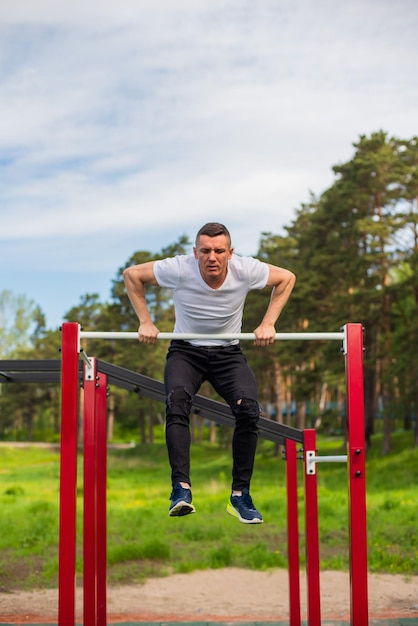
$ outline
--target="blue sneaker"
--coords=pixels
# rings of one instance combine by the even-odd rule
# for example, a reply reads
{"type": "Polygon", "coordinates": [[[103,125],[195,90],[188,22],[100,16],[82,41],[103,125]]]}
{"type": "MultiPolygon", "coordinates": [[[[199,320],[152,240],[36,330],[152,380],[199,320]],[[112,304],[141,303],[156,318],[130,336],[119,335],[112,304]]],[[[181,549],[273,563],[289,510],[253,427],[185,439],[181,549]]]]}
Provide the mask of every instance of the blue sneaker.
{"type": "Polygon", "coordinates": [[[242,489],[242,496],[235,495],[231,495],[230,500],[227,506],[227,512],[237,518],[241,523],[250,524],[256,524],[263,523],[263,519],[261,515],[254,505],[248,489],[242,489]]]}
{"type": "Polygon", "coordinates": [[[195,508],[192,504],[192,494],[191,490],[187,488],[183,488],[180,483],[176,483],[173,487],[172,492],[170,498],[171,502],[169,510],[169,516],[184,516],[195,512],[195,508]]]}

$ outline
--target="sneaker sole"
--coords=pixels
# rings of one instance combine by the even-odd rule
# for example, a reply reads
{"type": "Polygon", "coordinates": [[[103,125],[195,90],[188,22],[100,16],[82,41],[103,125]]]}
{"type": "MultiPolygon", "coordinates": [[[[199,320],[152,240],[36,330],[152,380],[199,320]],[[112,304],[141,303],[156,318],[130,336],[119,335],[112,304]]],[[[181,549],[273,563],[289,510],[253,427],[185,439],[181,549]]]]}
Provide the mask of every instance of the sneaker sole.
{"type": "Polygon", "coordinates": [[[180,501],[174,506],[169,510],[169,516],[175,517],[176,516],[184,516],[190,514],[195,513],[195,509],[193,505],[184,501],[180,501]]]}
{"type": "Polygon", "coordinates": [[[257,518],[255,517],[251,519],[248,519],[242,518],[238,510],[233,507],[231,503],[228,503],[226,509],[229,514],[237,518],[241,523],[248,524],[259,524],[263,523],[263,519],[257,518]]]}

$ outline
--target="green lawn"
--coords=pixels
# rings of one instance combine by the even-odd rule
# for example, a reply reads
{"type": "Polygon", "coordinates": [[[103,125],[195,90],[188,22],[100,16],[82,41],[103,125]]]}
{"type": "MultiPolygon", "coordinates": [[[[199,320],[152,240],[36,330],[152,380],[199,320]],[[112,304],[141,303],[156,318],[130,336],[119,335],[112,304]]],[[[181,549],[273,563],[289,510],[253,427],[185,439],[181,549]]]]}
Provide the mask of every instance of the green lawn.
{"type": "MultiPolygon", "coordinates": [[[[263,525],[243,525],[225,512],[230,486],[230,450],[207,444],[192,447],[193,499],[197,513],[184,518],[168,518],[170,487],[166,451],[163,443],[108,452],[108,577],[110,582],[131,582],[172,573],[229,566],[262,569],[287,566],[286,524],[285,461],[274,456],[272,443],[260,441],[252,487],[253,497],[265,520],[263,525]]],[[[58,565],[59,455],[55,451],[33,448],[21,449],[0,447],[0,589],[56,586],[58,565]]],[[[400,433],[393,436],[394,452],[384,458],[378,457],[379,441],[369,452],[367,464],[367,497],[369,569],[375,572],[418,574],[417,519],[418,483],[418,450],[411,448],[412,436],[400,433]]],[[[346,469],[341,463],[318,466],[320,549],[322,568],[348,569],[347,486],[346,469]]],[[[82,461],[80,457],[79,476],[77,568],[82,571],[82,461]]],[[[318,454],[344,453],[342,442],[336,439],[318,439],[318,454]]],[[[303,490],[300,489],[301,562],[304,562],[303,514],[303,490]]]]}

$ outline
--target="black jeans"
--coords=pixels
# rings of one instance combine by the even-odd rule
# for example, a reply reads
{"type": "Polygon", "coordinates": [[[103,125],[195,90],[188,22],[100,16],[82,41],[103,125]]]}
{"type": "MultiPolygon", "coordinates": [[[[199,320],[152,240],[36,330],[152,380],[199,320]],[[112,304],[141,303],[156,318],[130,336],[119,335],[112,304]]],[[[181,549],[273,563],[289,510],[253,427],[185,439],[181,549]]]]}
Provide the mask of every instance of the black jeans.
{"type": "Polygon", "coordinates": [[[184,341],[176,340],[171,343],[167,356],[165,371],[166,413],[166,438],[168,453],[172,474],[172,483],[183,482],[190,484],[190,438],[189,417],[194,397],[205,380],[209,381],[218,394],[228,403],[235,418],[235,425],[232,444],[233,465],[232,470],[232,488],[238,490],[250,487],[258,436],[258,423],[260,412],[255,377],[239,345],[220,347],[206,347],[194,346],[184,341]]]}

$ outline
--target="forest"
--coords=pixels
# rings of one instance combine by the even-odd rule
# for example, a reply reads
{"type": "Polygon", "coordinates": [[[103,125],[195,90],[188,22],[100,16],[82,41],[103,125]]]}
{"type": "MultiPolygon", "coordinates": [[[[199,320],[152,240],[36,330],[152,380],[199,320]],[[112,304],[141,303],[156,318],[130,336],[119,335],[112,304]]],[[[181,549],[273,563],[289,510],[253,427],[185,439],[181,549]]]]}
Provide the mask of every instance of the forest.
{"type": "MultiPolygon", "coordinates": [[[[353,145],[353,156],[349,161],[333,166],[334,179],[330,187],[295,210],[293,222],[276,232],[262,232],[254,257],[289,269],[297,275],[296,287],[276,326],[277,332],[338,331],[347,322],[361,323],[364,328],[364,352],[366,443],[370,446],[373,433],[382,432],[382,456],[390,451],[392,433],[398,430],[410,431],[411,447],[418,444],[417,416],[418,412],[417,360],[418,330],[418,138],[398,139],[381,130],[366,136],[361,135],[353,145]]],[[[278,341],[270,348],[255,348],[249,341],[244,348],[257,379],[264,416],[299,428],[312,427],[330,435],[343,433],[345,426],[345,386],[344,363],[339,344],[335,342],[278,341]]],[[[9,384],[0,371],[0,440],[58,441],[60,428],[60,386],[49,384],[9,384]]],[[[59,359],[60,330],[46,328],[43,312],[23,295],[2,291],[0,295],[0,359],[59,359]]],[[[122,272],[129,265],[190,252],[192,244],[185,235],[179,234],[177,240],[157,253],[146,250],[134,251],[112,281],[110,302],[104,302],[94,293],[82,295],[79,303],[65,314],[63,321],[77,321],[87,330],[135,331],[138,323],[124,288],[122,272]]],[[[152,443],[154,428],[164,422],[164,406],[146,398],[110,387],[108,440],[135,440],[141,443],[152,443]]],[[[84,342],[88,354],[162,380],[167,342],[161,341],[155,346],[95,339],[84,342]]],[[[171,331],[173,327],[173,309],[170,291],[149,287],[146,297],[155,322],[161,331],[171,331]]],[[[252,332],[261,320],[270,296],[269,289],[248,294],[242,332],[252,332]]],[[[194,439],[208,436],[213,441],[227,437],[222,429],[199,422],[198,416],[192,418],[194,439]]],[[[216,398],[212,389],[204,385],[200,393],[216,398]]]]}

